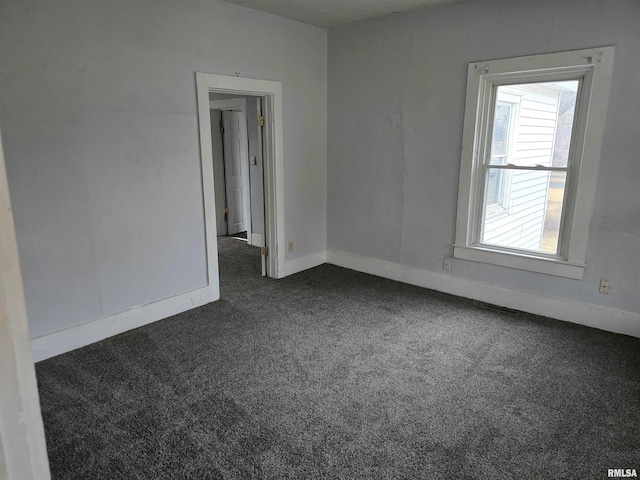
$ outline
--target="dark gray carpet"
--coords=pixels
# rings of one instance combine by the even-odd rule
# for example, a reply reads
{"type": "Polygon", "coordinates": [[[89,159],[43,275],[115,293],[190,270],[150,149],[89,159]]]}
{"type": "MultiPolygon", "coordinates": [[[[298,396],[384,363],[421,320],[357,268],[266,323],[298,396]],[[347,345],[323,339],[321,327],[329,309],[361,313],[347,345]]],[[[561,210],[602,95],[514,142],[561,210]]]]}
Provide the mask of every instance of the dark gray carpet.
{"type": "Polygon", "coordinates": [[[37,364],[37,371],[53,479],[241,479],[250,478],[421,479],[449,478],[484,479],[607,478],[607,468],[640,468],[640,340],[526,314],[506,314],[489,310],[478,303],[327,265],[278,281],[259,277],[259,250],[237,239],[220,239],[221,301],[37,364]]]}

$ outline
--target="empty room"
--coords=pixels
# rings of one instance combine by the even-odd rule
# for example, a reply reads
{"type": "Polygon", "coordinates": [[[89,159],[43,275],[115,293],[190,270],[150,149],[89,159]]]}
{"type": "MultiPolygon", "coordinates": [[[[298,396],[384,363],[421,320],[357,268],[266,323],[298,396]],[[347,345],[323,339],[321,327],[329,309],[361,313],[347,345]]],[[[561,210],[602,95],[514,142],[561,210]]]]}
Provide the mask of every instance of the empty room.
{"type": "Polygon", "coordinates": [[[553,479],[635,477],[640,469],[640,188],[640,1],[632,0],[0,0],[0,480],[143,479],[553,479]]]}

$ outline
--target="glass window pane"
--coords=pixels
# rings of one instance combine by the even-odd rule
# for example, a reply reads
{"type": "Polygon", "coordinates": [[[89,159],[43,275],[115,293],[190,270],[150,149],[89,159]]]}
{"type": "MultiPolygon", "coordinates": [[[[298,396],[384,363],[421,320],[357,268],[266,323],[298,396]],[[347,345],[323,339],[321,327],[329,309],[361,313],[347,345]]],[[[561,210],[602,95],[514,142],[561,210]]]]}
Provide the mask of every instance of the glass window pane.
{"type": "Polygon", "coordinates": [[[566,172],[554,172],[534,170],[489,169],[487,175],[487,187],[491,185],[492,175],[501,175],[501,188],[495,201],[496,193],[486,188],[481,239],[481,243],[510,248],[553,254],[557,254],[566,179],[566,172]]]}
{"type": "Polygon", "coordinates": [[[491,152],[490,164],[511,164],[521,166],[533,166],[538,165],[560,167],[567,167],[578,91],[580,82],[576,80],[569,81],[544,82],[498,86],[496,93],[496,104],[492,129],[491,152]]]}
{"type": "Polygon", "coordinates": [[[487,205],[501,205],[503,200],[504,195],[503,191],[504,187],[504,178],[507,171],[500,169],[492,169],[494,168],[488,170],[485,196],[487,205]]]}
{"type": "Polygon", "coordinates": [[[508,104],[498,103],[496,106],[493,125],[492,148],[492,157],[505,156],[507,153],[507,144],[508,140],[512,106],[508,104]]]}

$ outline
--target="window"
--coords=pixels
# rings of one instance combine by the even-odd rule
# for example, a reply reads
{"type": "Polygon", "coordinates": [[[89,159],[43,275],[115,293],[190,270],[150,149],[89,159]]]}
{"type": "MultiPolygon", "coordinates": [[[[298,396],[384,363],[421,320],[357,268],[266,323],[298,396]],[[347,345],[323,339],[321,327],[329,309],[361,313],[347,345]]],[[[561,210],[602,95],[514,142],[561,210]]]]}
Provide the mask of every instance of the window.
{"type": "Polygon", "coordinates": [[[593,49],[473,63],[469,67],[454,257],[579,279],[583,277],[588,231],[593,204],[615,47],[593,49]]]}

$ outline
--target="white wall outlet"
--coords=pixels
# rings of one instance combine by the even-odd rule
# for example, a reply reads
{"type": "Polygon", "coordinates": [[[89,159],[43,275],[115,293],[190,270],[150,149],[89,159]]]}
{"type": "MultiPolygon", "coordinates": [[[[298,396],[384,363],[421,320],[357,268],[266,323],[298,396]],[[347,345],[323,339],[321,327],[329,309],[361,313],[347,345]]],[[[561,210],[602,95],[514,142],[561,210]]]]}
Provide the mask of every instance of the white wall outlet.
{"type": "Polygon", "coordinates": [[[293,241],[289,241],[288,244],[288,252],[293,252],[294,250],[294,243],[293,241]]]}
{"type": "Polygon", "coordinates": [[[452,259],[450,258],[444,258],[443,263],[443,269],[449,271],[453,270],[452,269],[452,259]]]}
{"type": "Polygon", "coordinates": [[[599,292],[605,294],[609,294],[610,292],[611,287],[610,282],[609,280],[601,279],[599,290],[599,292]]]}

